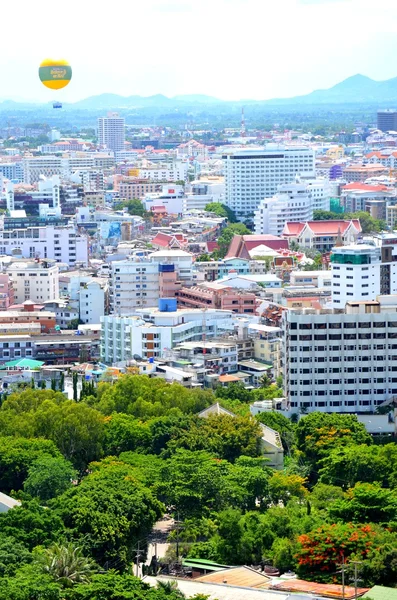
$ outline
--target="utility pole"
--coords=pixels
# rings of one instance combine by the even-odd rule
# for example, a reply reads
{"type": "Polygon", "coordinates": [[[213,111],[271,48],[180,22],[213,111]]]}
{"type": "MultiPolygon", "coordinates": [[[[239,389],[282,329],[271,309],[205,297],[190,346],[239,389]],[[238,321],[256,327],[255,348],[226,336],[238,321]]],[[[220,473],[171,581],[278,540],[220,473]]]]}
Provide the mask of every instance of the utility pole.
{"type": "Polygon", "coordinates": [[[137,545],[137,549],[135,549],[136,553],[136,577],[139,577],[139,560],[141,555],[140,552],[140,542],[138,541],[137,545]]]}
{"type": "Polygon", "coordinates": [[[344,555],[342,555],[342,562],[339,566],[341,567],[341,571],[340,572],[342,576],[342,600],[345,600],[345,562],[344,555]]]}
{"type": "Polygon", "coordinates": [[[361,564],[361,561],[351,561],[351,562],[354,566],[354,582],[355,594],[354,596],[355,600],[357,600],[358,596],[357,590],[358,576],[358,565],[361,564]]]}
{"type": "Polygon", "coordinates": [[[180,524],[179,517],[179,511],[177,512],[176,535],[176,557],[178,563],[179,561],[179,522],[180,524]]]}

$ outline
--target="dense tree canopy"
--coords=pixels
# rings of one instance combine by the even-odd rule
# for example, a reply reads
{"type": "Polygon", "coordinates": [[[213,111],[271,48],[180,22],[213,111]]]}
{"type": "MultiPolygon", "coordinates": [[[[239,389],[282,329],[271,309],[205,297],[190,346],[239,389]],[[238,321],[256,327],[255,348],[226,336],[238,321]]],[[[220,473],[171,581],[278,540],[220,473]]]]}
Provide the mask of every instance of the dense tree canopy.
{"type": "MultiPolygon", "coordinates": [[[[255,400],[277,394],[278,386],[264,380],[262,389],[248,390],[238,384],[212,391],[191,389],[130,373],[113,382],[103,382],[77,402],[51,390],[27,390],[7,396],[0,408],[0,491],[19,496],[23,505],[0,515],[0,597],[15,600],[85,600],[178,599],[178,591],[169,588],[149,589],[128,573],[139,540],[144,554],[153,523],[167,512],[180,520],[179,554],[215,560],[227,564],[258,564],[268,561],[282,571],[292,569],[304,578],[332,582],[341,580],[338,565],[343,551],[347,570],[352,559],[362,560],[360,576],[366,586],[384,582],[394,586],[397,572],[397,447],[393,439],[374,441],[354,415],[311,413],[294,423],[278,411],[266,411],[252,418],[249,405],[255,400]],[[285,451],[284,470],[271,470],[263,452],[263,424],[279,432],[285,451]],[[220,414],[202,418],[197,414],[217,401],[236,416],[220,414]],[[103,572],[104,567],[115,570],[103,572]]],[[[170,532],[169,560],[175,557],[176,530],[170,532]]]]}

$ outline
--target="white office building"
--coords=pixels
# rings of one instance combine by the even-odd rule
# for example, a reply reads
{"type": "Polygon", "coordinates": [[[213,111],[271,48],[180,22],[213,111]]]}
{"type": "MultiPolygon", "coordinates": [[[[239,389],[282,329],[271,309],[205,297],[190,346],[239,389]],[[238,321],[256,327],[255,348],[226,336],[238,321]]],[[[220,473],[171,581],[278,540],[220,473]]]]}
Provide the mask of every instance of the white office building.
{"type": "Polygon", "coordinates": [[[284,390],[290,412],[310,411],[360,413],[373,411],[381,404],[397,394],[397,297],[393,296],[379,296],[379,301],[350,301],[346,306],[345,311],[335,310],[296,309],[284,311],[282,319],[282,345],[281,350],[284,390]]]}
{"type": "Polygon", "coordinates": [[[165,351],[174,348],[177,344],[187,341],[201,341],[205,329],[206,338],[211,338],[226,331],[233,332],[234,328],[234,314],[230,311],[223,310],[209,309],[204,313],[199,309],[182,309],[171,312],[164,312],[156,308],[148,308],[137,311],[137,316],[128,317],[106,316],[101,318],[101,360],[108,364],[131,360],[135,357],[140,357],[144,359],[162,357],[165,351]]]}
{"type": "Polygon", "coordinates": [[[264,234],[270,234],[280,236],[282,233],[286,222],[297,222],[301,221],[305,222],[311,220],[313,216],[312,199],[306,183],[301,183],[298,177],[294,183],[285,184],[279,186],[278,191],[272,198],[265,198],[259,205],[254,215],[255,233],[259,235],[264,234]]]}
{"type": "Polygon", "coordinates": [[[191,182],[190,187],[186,192],[186,194],[183,200],[183,213],[188,214],[193,210],[204,210],[207,204],[215,202],[224,203],[225,197],[225,184],[223,178],[219,177],[210,177],[209,177],[191,182]]]}
{"type": "Polygon", "coordinates": [[[146,179],[159,182],[164,181],[168,182],[187,181],[189,164],[187,161],[180,161],[176,160],[162,164],[150,164],[146,164],[139,168],[139,172],[138,177],[141,179],[146,179]]]}
{"type": "Polygon", "coordinates": [[[46,227],[29,227],[25,229],[4,230],[0,229],[0,254],[26,258],[54,259],[58,262],[66,263],[70,265],[75,265],[78,261],[87,266],[88,258],[88,240],[86,236],[77,232],[76,228],[72,225],[64,226],[47,225],[46,227]]]}
{"type": "Polygon", "coordinates": [[[333,248],[331,256],[331,271],[332,275],[331,284],[331,290],[333,306],[344,309],[347,302],[361,300],[366,301],[375,300],[377,296],[381,293],[381,253],[379,248],[368,244],[354,244],[345,246],[333,248]]]}
{"type": "Polygon", "coordinates": [[[48,260],[35,260],[25,262],[19,261],[13,262],[8,266],[7,271],[13,283],[14,295],[14,303],[21,304],[27,300],[37,303],[41,303],[59,298],[59,268],[55,261],[48,260]]]}
{"type": "Polygon", "coordinates": [[[156,207],[163,206],[168,214],[174,214],[181,215],[183,210],[184,192],[182,185],[167,184],[169,185],[163,185],[160,193],[148,193],[144,195],[143,202],[146,210],[149,211],[156,207]]]}
{"type": "Polygon", "coordinates": [[[308,147],[278,147],[272,148],[268,147],[263,149],[242,149],[223,155],[225,182],[225,203],[240,217],[245,217],[253,213],[264,198],[271,198],[277,191],[280,185],[293,181],[298,174],[309,173],[314,173],[315,167],[315,158],[314,151],[308,147]]]}
{"type": "Polygon", "coordinates": [[[315,177],[311,174],[302,174],[299,179],[307,185],[308,191],[311,197],[313,210],[321,210],[330,211],[330,198],[332,194],[332,187],[328,179],[319,177],[315,177]]]}
{"type": "Polygon", "coordinates": [[[113,113],[109,112],[107,117],[98,118],[97,130],[98,132],[98,145],[114,152],[125,150],[125,122],[124,118],[119,117],[118,113],[113,113]]]}

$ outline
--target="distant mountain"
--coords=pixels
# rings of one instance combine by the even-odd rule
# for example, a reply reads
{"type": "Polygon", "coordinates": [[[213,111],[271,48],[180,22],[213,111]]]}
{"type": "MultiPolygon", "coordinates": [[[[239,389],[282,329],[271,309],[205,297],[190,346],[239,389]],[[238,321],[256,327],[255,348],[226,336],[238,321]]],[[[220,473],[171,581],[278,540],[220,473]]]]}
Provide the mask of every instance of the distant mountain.
{"type": "Polygon", "coordinates": [[[127,97],[115,94],[104,94],[90,97],[72,104],[73,107],[79,109],[104,109],[127,108],[131,109],[136,108],[173,107],[201,104],[208,104],[221,103],[221,101],[209,96],[203,95],[181,95],[169,98],[161,94],[146,97],[135,95],[127,97]]]}
{"type": "MultiPolygon", "coordinates": [[[[114,110],[126,111],[133,110],[150,109],[171,111],[178,110],[182,112],[207,111],[210,107],[215,110],[240,111],[242,106],[252,106],[254,111],[268,107],[296,107],[310,105],[318,105],[363,104],[367,105],[397,107],[397,77],[383,81],[376,81],[363,75],[358,74],[348,78],[328,89],[318,89],[308,94],[289,98],[278,98],[266,100],[255,100],[245,99],[233,101],[224,101],[208,95],[198,94],[177,95],[171,98],[161,94],[144,97],[139,95],[124,96],[111,93],[105,93],[89,97],[74,103],[64,103],[64,108],[71,110],[103,111],[114,110]]],[[[15,101],[4,97],[0,102],[0,110],[19,110],[36,107],[41,108],[46,105],[36,104],[21,100],[15,101]]]]}
{"type": "Polygon", "coordinates": [[[358,74],[348,78],[328,89],[319,89],[305,95],[289,98],[266,100],[266,104],[280,105],[291,104],[344,104],[348,103],[383,104],[389,102],[397,104],[397,77],[384,81],[379,82],[362,75],[358,74]]]}

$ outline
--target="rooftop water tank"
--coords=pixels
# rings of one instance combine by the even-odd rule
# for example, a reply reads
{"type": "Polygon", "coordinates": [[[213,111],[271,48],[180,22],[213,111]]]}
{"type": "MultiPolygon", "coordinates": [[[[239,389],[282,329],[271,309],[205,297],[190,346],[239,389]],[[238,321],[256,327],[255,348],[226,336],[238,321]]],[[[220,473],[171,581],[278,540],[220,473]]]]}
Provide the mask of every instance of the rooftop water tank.
{"type": "Polygon", "coordinates": [[[175,298],[160,298],[159,300],[158,307],[160,312],[173,312],[177,310],[177,299],[175,298]]]}

